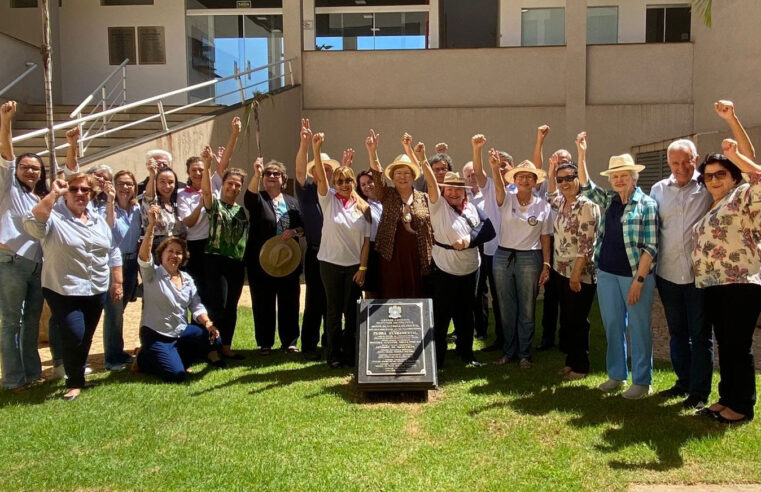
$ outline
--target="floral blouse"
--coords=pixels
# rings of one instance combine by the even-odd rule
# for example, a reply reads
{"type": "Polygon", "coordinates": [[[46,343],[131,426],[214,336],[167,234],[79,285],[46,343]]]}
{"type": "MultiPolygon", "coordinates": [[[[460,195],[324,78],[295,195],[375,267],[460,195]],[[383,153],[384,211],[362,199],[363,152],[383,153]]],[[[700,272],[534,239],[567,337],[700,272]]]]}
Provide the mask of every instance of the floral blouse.
{"type": "Polygon", "coordinates": [[[761,285],[761,197],[761,173],[749,174],[750,181],[734,188],[701,219],[693,227],[694,248],[692,254],[696,286],[700,288],[735,283],[751,283],[761,285]]]}
{"type": "Polygon", "coordinates": [[[554,223],[554,236],[553,269],[562,276],[570,278],[577,258],[583,257],[587,260],[581,274],[581,282],[588,284],[596,284],[596,274],[595,265],[593,260],[597,233],[601,219],[599,207],[583,195],[578,195],[567,211],[563,211],[567,199],[557,191],[547,197],[551,207],[557,213],[554,223]]]}

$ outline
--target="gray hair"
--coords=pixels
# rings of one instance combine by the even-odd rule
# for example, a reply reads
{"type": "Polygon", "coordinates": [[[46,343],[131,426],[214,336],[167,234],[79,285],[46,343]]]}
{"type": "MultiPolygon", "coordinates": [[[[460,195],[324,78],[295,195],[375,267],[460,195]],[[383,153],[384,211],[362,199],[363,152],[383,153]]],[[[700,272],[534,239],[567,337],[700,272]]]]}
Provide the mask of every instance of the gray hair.
{"type": "Polygon", "coordinates": [[[696,147],[693,141],[688,139],[679,139],[674,141],[668,146],[667,151],[667,155],[673,151],[678,150],[682,150],[688,153],[693,158],[691,159],[696,159],[698,155],[696,147]]]}
{"type": "Polygon", "coordinates": [[[153,157],[156,156],[161,156],[167,159],[171,168],[173,157],[172,159],[172,154],[164,150],[158,149],[154,149],[148,151],[145,156],[146,163],[153,157]]]}
{"type": "Polygon", "coordinates": [[[107,171],[111,179],[113,179],[114,173],[111,167],[104,163],[93,166],[86,171],[86,173],[91,175],[96,173],[100,171],[107,171]]]}
{"type": "Polygon", "coordinates": [[[500,159],[504,159],[511,165],[513,165],[513,157],[508,153],[504,151],[498,151],[497,154],[499,155],[500,159]]]}
{"type": "MultiPolygon", "coordinates": [[[[639,177],[639,171],[630,170],[628,171],[632,179],[635,186],[636,187],[639,177]]],[[[609,175],[607,177],[610,184],[611,180],[611,176],[609,175]]]]}

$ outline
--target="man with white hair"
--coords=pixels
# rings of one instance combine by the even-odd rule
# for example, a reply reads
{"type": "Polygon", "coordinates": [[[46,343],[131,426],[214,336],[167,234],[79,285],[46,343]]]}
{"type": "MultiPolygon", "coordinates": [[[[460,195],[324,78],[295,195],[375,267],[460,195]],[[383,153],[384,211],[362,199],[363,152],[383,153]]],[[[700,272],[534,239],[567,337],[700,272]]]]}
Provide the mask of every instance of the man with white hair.
{"type": "MultiPolygon", "coordinates": [[[[167,167],[172,168],[173,159],[172,154],[167,151],[159,149],[153,149],[146,152],[145,161],[146,168],[148,169],[152,160],[155,161],[159,169],[163,167],[167,167]]],[[[142,194],[145,190],[148,180],[147,176],[143,181],[138,184],[138,194],[142,194]]],[[[176,182],[177,190],[179,190],[185,187],[185,183],[181,182],[176,182]]]]}

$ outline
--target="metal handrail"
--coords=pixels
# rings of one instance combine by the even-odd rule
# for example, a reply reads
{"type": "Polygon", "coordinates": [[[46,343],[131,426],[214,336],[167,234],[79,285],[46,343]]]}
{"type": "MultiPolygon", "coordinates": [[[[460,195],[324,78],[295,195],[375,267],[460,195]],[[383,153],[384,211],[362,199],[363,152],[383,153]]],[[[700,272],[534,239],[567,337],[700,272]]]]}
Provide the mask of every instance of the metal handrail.
{"type": "Polygon", "coordinates": [[[78,114],[90,103],[95,96],[118,72],[122,71],[123,73],[122,79],[126,79],[126,75],[124,72],[126,65],[130,62],[129,58],[125,58],[121,64],[117,67],[85,98],[79,106],[70,113],[70,118],[74,118],[78,114]]]}
{"type": "MultiPolygon", "coordinates": [[[[88,128],[86,133],[82,133],[80,139],[80,154],[83,143],[136,125],[145,122],[158,119],[162,122],[162,131],[166,132],[170,129],[166,120],[166,116],[220,97],[224,97],[237,92],[241,94],[241,103],[245,102],[245,90],[250,89],[259,85],[286,77],[290,79],[291,85],[295,85],[292,64],[294,57],[220,78],[213,79],[131,103],[78,117],[72,120],[56,124],[52,127],[52,131],[67,130],[75,126],[80,126],[80,131],[84,123],[93,122],[88,128]],[[163,106],[163,100],[175,96],[185,94],[200,89],[236,79],[241,82],[245,77],[253,73],[271,68],[276,66],[288,67],[288,72],[284,69],[276,76],[248,85],[243,85],[243,91],[239,91],[238,87],[229,92],[167,110],[163,106]],[[89,134],[90,129],[99,120],[108,122],[113,115],[124,112],[137,107],[156,104],[158,110],[157,113],[135,121],[131,121],[114,128],[106,128],[94,134],[89,134]]],[[[46,136],[50,130],[47,128],[44,128],[16,136],[11,140],[14,144],[37,137],[46,136]]],[[[56,146],[56,150],[67,148],[69,143],[56,146]]],[[[46,155],[49,151],[43,150],[37,155],[46,155]]]]}
{"type": "Polygon", "coordinates": [[[25,65],[27,68],[17,77],[2,89],[0,91],[0,97],[11,88],[23,79],[30,73],[36,69],[38,65],[33,62],[26,62],[25,65]]]}

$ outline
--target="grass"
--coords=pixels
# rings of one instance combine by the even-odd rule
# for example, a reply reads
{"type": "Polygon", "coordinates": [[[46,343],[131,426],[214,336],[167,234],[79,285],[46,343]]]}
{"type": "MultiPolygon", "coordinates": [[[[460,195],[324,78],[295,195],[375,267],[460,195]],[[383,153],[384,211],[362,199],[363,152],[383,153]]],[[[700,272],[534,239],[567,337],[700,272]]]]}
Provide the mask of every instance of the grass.
{"type": "MultiPolygon", "coordinates": [[[[678,401],[653,397],[634,402],[600,393],[594,387],[604,380],[604,337],[596,310],[593,314],[593,375],[582,382],[561,383],[555,373],[564,363],[561,353],[538,354],[531,371],[495,366],[465,369],[451,353],[440,379],[441,390],[432,393],[429,403],[367,402],[353,388],[350,372],[330,370],[324,363],[307,363],[298,355],[278,353],[267,358],[254,354],[229,370],[210,370],[204,365],[196,366],[197,375],[186,385],[164,385],[147,376],[124,373],[100,373],[90,378],[100,384],[72,403],[61,400],[62,382],[47,384],[21,395],[0,393],[0,490],[531,490],[626,489],[630,483],[761,482],[761,419],[744,426],[728,428],[682,411],[678,401]]],[[[235,346],[253,350],[251,310],[242,308],[235,346]]],[[[668,363],[658,363],[655,375],[655,390],[669,388],[675,380],[668,363]]],[[[485,353],[483,361],[496,357],[485,353]]]]}

